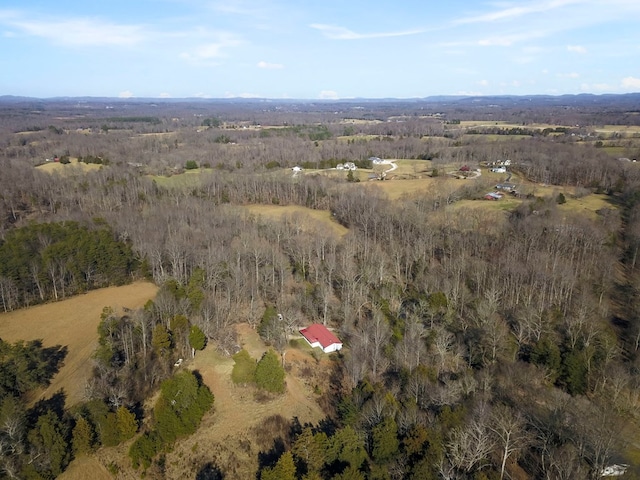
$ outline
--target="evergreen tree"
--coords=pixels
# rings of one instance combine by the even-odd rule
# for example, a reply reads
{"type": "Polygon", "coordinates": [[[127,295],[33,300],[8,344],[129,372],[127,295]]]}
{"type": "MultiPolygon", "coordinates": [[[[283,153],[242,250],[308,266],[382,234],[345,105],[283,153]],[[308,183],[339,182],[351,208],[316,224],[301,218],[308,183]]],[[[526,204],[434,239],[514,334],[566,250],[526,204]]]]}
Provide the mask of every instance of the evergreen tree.
{"type": "Polygon", "coordinates": [[[338,430],[331,438],[328,453],[328,461],[338,461],[347,463],[357,471],[368,456],[364,446],[364,442],[360,435],[350,425],[338,430]]]}
{"type": "Polygon", "coordinates": [[[101,444],[105,446],[117,446],[120,442],[121,436],[116,413],[110,412],[99,420],[101,444]]]}
{"type": "Polygon", "coordinates": [[[189,371],[184,371],[165,381],[161,386],[161,396],[154,409],[155,419],[155,426],[160,436],[165,443],[170,443],[180,436],[194,433],[204,414],[209,410],[213,403],[213,396],[208,388],[204,385],[200,385],[194,374],[189,371]]]}
{"type": "Polygon", "coordinates": [[[49,476],[51,475],[56,477],[62,473],[71,460],[71,449],[68,440],[68,426],[51,410],[38,418],[35,428],[29,432],[28,438],[31,445],[31,449],[36,451],[43,457],[43,461],[39,462],[39,473],[49,476]]]}
{"type": "Polygon", "coordinates": [[[89,421],[81,415],[77,420],[72,432],[72,440],[73,450],[75,454],[86,454],[91,452],[95,443],[95,433],[89,421]]]}
{"type": "Polygon", "coordinates": [[[260,480],[296,480],[296,469],[291,452],[286,450],[281,456],[274,467],[270,468],[265,468],[261,473],[260,480]]]}
{"type": "Polygon", "coordinates": [[[277,355],[274,350],[271,349],[266,352],[256,366],[255,377],[255,381],[258,387],[273,393],[283,393],[285,388],[285,372],[277,355]]]}
{"type": "Polygon", "coordinates": [[[313,434],[311,427],[305,427],[296,440],[292,447],[292,453],[305,464],[309,472],[319,472],[325,463],[326,459],[326,453],[328,442],[327,435],[323,432],[313,434]]]}
{"type": "Polygon", "coordinates": [[[195,351],[204,349],[206,345],[206,336],[198,326],[193,325],[190,330],[189,339],[189,343],[192,349],[192,356],[195,357],[195,351]]]}
{"type": "Polygon", "coordinates": [[[372,432],[373,442],[372,456],[377,463],[384,463],[392,459],[397,452],[399,447],[399,442],[397,436],[397,425],[393,417],[387,417],[379,424],[374,427],[372,432]]]}
{"type": "Polygon", "coordinates": [[[120,405],[116,412],[116,416],[120,442],[125,441],[131,438],[136,434],[138,427],[138,423],[134,414],[125,407],[120,405]]]}
{"type": "Polygon", "coordinates": [[[131,458],[133,467],[136,469],[141,465],[146,469],[151,465],[152,460],[160,451],[162,447],[162,443],[158,435],[154,430],[141,436],[132,444],[129,450],[129,457],[131,458]]]}
{"type": "Polygon", "coordinates": [[[166,356],[171,348],[171,338],[169,332],[163,324],[157,324],[153,330],[152,335],[152,346],[155,352],[160,356],[166,356]]]}

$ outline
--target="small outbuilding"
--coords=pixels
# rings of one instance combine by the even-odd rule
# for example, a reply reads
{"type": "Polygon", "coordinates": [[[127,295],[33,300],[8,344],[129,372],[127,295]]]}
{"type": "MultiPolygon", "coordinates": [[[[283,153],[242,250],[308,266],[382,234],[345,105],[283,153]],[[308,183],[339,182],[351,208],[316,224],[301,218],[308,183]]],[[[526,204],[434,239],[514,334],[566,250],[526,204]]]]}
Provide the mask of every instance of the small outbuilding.
{"type": "Polygon", "coordinates": [[[494,201],[499,200],[504,196],[500,193],[496,192],[488,192],[484,197],[484,199],[488,200],[492,200],[494,201]]]}
{"type": "Polygon", "coordinates": [[[512,191],[516,189],[516,185],[512,183],[500,183],[495,186],[496,189],[508,191],[512,191]]]}
{"type": "Polygon", "coordinates": [[[343,344],[336,336],[323,325],[319,324],[313,324],[308,327],[300,330],[300,332],[310,346],[314,348],[319,347],[326,353],[337,351],[341,349],[343,344]]]}

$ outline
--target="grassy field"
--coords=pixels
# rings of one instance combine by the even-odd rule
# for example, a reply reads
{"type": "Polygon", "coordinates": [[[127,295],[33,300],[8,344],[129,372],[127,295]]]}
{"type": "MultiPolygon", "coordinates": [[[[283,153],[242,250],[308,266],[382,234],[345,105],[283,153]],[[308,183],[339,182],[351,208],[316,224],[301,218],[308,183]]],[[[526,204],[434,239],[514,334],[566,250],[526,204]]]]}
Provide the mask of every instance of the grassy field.
{"type": "Polygon", "coordinates": [[[138,282],[127,286],[104,288],[61,301],[0,314],[0,338],[12,343],[18,340],[42,339],[45,347],[60,345],[67,346],[68,354],[61,369],[53,379],[50,385],[31,400],[36,401],[41,398],[47,398],[62,388],[67,393],[67,406],[75,404],[83,400],[84,387],[91,374],[92,366],[91,357],[97,346],[97,328],[100,321],[100,315],[104,307],[109,306],[117,310],[122,307],[133,308],[142,307],[146,301],[155,297],[158,288],[153,284],[146,282],[138,282]]]}
{"type": "Polygon", "coordinates": [[[506,129],[515,128],[520,128],[542,130],[549,128],[563,127],[570,128],[566,125],[562,125],[542,123],[533,123],[524,125],[505,121],[488,121],[481,120],[477,121],[461,121],[459,125],[450,125],[453,127],[467,128],[486,127],[498,127],[506,129]]]}
{"type": "Polygon", "coordinates": [[[612,134],[618,134],[627,137],[640,136],[640,126],[630,125],[604,125],[595,128],[595,132],[609,135],[612,134]]]}
{"type": "Polygon", "coordinates": [[[71,157],[69,164],[64,164],[57,162],[50,162],[36,166],[39,170],[51,173],[55,172],[62,173],[71,173],[80,171],[83,172],[98,170],[104,166],[97,164],[89,164],[78,162],[78,159],[71,157]]]}
{"type": "Polygon", "coordinates": [[[601,209],[618,209],[610,202],[610,198],[606,195],[600,194],[592,194],[579,198],[572,198],[570,192],[564,192],[567,202],[564,204],[558,205],[558,209],[565,214],[582,214],[587,216],[592,219],[597,217],[597,211],[601,209]]]}
{"type": "Polygon", "coordinates": [[[463,141],[479,141],[502,142],[515,141],[529,138],[533,138],[529,135],[509,135],[487,134],[465,134],[461,137],[463,141]]]}
{"type": "Polygon", "coordinates": [[[269,219],[284,220],[288,218],[300,224],[303,229],[324,231],[325,230],[331,231],[340,237],[348,234],[348,229],[341,225],[332,218],[330,212],[326,210],[317,210],[295,205],[284,206],[270,205],[248,205],[241,208],[251,214],[269,219]]]}
{"type": "Polygon", "coordinates": [[[400,198],[405,194],[410,194],[424,191],[433,185],[434,180],[430,178],[426,178],[424,179],[402,180],[391,180],[373,183],[364,185],[368,188],[378,188],[387,195],[390,200],[396,200],[400,198]]]}

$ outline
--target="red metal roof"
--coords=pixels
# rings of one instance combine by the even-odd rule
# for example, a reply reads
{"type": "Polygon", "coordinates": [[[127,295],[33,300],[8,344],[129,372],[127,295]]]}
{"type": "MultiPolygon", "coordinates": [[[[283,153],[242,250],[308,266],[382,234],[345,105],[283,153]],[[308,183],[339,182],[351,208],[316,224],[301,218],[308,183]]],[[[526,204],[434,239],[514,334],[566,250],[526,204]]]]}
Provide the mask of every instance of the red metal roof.
{"type": "Polygon", "coordinates": [[[300,330],[300,333],[311,343],[319,342],[324,349],[333,344],[342,344],[342,342],[330,331],[324,326],[320,324],[313,324],[308,327],[300,330]]]}

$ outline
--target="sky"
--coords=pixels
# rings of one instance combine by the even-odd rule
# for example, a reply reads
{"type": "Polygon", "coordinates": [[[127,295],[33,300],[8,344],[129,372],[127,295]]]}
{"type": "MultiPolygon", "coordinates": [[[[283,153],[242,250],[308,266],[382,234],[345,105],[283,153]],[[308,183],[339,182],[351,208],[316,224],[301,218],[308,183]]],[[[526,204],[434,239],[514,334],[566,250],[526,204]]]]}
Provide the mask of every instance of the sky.
{"type": "Polygon", "coordinates": [[[602,93],[640,92],[640,0],[543,0],[493,1],[471,0],[118,0],[100,1],[52,0],[3,0],[0,4],[0,94],[38,97],[81,96],[155,98],[217,98],[250,97],[281,99],[412,98],[440,95],[510,95],[602,93]]]}

